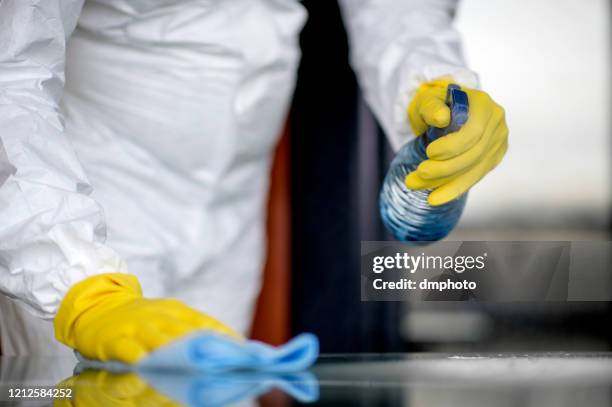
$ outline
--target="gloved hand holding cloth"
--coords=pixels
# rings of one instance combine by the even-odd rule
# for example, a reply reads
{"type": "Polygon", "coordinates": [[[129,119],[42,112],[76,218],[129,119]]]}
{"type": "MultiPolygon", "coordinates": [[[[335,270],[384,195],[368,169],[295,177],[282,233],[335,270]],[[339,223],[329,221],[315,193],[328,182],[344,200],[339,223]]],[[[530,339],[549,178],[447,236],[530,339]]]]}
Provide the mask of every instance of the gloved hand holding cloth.
{"type": "MultiPolygon", "coordinates": [[[[429,159],[421,163],[418,168],[407,176],[405,181],[408,189],[434,189],[427,200],[434,206],[445,204],[457,198],[468,190],[484,176],[499,164],[506,152],[508,145],[508,130],[503,109],[486,93],[479,90],[462,87],[463,91],[467,93],[470,107],[468,120],[460,130],[436,140],[427,147],[426,153],[429,159]]],[[[408,108],[408,120],[415,135],[422,135],[429,126],[442,128],[448,126],[450,121],[450,110],[445,103],[447,87],[453,81],[440,79],[425,83],[419,87],[408,108]]]]}
{"type": "Polygon", "coordinates": [[[63,299],[55,319],[55,338],[79,352],[81,362],[89,367],[120,370],[178,370],[188,372],[218,371],[244,369],[277,372],[293,372],[308,368],[317,359],[319,347],[317,338],[310,334],[302,334],[282,346],[275,348],[257,341],[247,341],[232,329],[215,319],[191,308],[176,299],[147,299],[143,297],[137,278],[133,275],[118,273],[109,273],[90,277],[74,285],[63,299]]]}

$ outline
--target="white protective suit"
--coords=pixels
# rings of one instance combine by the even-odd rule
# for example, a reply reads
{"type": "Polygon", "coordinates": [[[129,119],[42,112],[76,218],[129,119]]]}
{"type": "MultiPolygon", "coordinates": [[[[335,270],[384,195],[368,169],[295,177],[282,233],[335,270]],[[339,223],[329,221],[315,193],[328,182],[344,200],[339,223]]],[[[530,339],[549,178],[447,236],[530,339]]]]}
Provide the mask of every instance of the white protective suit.
{"type": "MultiPolygon", "coordinates": [[[[15,302],[0,295],[0,333],[4,353],[52,352],[51,322],[33,318],[52,319],[65,293],[75,282],[98,273],[130,271],[139,277],[146,296],[173,296],[245,333],[259,289],[265,241],[264,220],[271,156],[293,93],[299,55],[298,36],[307,15],[298,1],[285,0],[95,0],[84,3],[80,0],[1,0],[0,5],[0,292],[19,301],[15,302]]],[[[459,37],[451,26],[455,0],[343,0],[341,4],[351,43],[352,61],[367,100],[396,149],[411,136],[406,115],[408,103],[419,83],[447,74],[465,85],[476,86],[476,76],[463,65],[459,37]]]]}

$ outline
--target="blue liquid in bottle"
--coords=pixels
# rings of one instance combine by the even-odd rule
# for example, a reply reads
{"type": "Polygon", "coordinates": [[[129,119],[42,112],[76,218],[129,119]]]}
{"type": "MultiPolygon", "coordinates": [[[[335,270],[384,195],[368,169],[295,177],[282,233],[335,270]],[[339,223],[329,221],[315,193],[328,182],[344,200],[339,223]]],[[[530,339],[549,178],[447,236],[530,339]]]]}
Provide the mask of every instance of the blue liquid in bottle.
{"type": "Polygon", "coordinates": [[[456,85],[448,85],[446,102],[451,110],[451,121],[449,126],[445,128],[438,128],[430,127],[425,134],[404,145],[393,160],[387,173],[380,194],[379,203],[382,219],[384,224],[397,240],[406,242],[435,241],[442,239],[455,227],[463,211],[467,198],[467,193],[448,203],[438,206],[432,206],[428,204],[427,199],[432,190],[411,190],[406,187],[404,181],[407,174],[415,170],[420,163],[427,159],[426,149],[429,144],[440,137],[458,130],[467,121],[469,108],[467,94],[456,85]]]}

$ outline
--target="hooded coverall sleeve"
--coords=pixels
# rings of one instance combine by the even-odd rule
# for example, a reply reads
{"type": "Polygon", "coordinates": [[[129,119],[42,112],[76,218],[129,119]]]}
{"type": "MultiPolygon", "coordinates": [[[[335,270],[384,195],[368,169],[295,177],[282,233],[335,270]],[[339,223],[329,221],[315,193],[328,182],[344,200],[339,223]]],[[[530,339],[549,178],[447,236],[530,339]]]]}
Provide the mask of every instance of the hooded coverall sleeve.
{"type": "Polygon", "coordinates": [[[397,150],[414,136],[408,122],[407,108],[416,90],[422,83],[441,77],[450,77],[460,84],[470,87],[478,87],[477,75],[465,67],[459,35],[452,25],[458,0],[339,0],[349,38],[351,64],[356,73],[366,100],[382,126],[393,148],[397,150]]]}
{"type": "Polygon", "coordinates": [[[53,318],[64,295],[73,284],[84,278],[97,273],[125,271],[125,266],[116,253],[104,246],[105,226],[102,209],[89,195],[92,189],[76,156],[63,132],[64,126],[58,105],[63,92],[66,43],[75,26],[82,7],[83,0],[2,0],[0,4],[0,292],[21,301],[33,313],[44,318],[53,318]]]}

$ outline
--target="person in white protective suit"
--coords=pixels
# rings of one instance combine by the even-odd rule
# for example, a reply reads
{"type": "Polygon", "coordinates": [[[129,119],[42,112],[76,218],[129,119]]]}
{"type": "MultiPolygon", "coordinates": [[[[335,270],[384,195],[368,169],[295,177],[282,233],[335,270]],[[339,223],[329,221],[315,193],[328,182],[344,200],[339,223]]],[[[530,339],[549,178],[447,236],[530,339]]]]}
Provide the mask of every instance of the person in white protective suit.
{"type": "MultiPolygon", "coordinates": [[[[260,286],[265,237],[264,228],[265,205],[272,152],[289,109],[300,55],[298,37],[307,15],[299,1],[273,0],[5,0],[0,1],[0,293],[0,345],[3,354],[56,354],[76,349],[86,356],[132,362],[164,343],[195,329],[207,328],[231,335],[246,334],[260,286]],[[178,300],[150,300],[167,296],[178,300]]],[[[454,81],[468,90],[471,110],[485,112],[465,139],[470,141],[439,150],[425,173],[414,173],[413,188],[436,186],[460,193],[497,164],[505,151],[503,112],[485,93],[477,90],[477,76],[463,65],[458,34],[451,28],[456,0],[342,0],[341,6],[351,45],[351,60],[366,98],[395,150],[428,125],[443,125],[449,121],[442,95],[445,81],[454,81]]]]}

